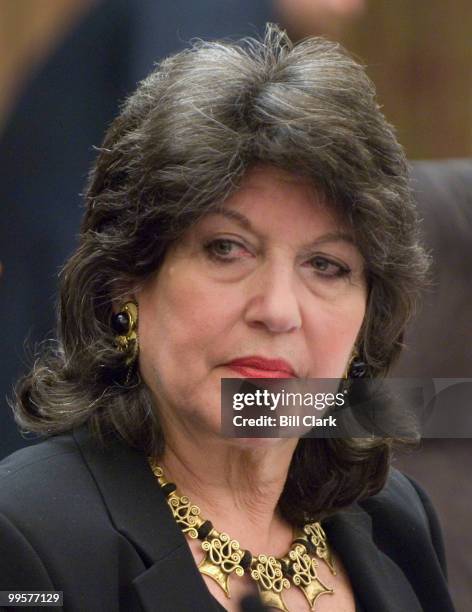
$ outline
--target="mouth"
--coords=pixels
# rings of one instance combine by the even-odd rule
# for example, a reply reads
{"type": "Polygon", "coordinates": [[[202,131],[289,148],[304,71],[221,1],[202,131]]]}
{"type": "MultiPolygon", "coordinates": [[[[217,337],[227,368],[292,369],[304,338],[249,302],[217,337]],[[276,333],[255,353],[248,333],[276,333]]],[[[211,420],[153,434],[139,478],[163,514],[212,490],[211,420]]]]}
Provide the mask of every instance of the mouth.
{"type": "Polygon", "coordinates": [[[238,358],[226,364],[226,366],[246,378],[297,378],[297,374],[289,363],[281,359],[269,359],[258,356],[252,356],[250,357],[238,358]]]}

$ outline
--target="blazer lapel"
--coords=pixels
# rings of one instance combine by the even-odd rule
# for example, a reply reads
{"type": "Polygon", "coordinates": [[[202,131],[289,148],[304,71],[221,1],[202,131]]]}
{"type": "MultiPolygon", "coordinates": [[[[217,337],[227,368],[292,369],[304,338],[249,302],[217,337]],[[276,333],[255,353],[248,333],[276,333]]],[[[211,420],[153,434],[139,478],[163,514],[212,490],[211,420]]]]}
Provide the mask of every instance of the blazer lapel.
{"type": "Polygon", "coordinates": [[[350,578],[353,587],[366,612],[406,612],[422,612],[422,608],[410,584],[400,567],[379,549],[373,540],[371,519],[368,513],[357,504],[353,504],[352,508],[339,512],[322,522],[329,542],[340,556],[350,578]]]}
{"type": "Polygon", "coordinates": [[[178,610],[201,612],[217,612],[222,609],[216,600],[211,596],[185,543],[185,547],[179,548],[163,559],[157,561],[147,570],[133,581],[133,585],[137,593],[144,610],[159,612],[174,612],[178,610]]]}
{"type": "Polygon", "coordinates": [[[209,612],[221,609],[208,590],[198,570],[185,538],[175,522],[164,496],[153,475],[143,454],[117,441],[110,442],[106,449],[100,448],[89,435],[88,428],[84,426],[74,431],[73,435],[80,448],[83,457],[100,491],[115,528],[134,545],[145,565],[143,572],[133,580],[133,586],[145,612],[173,612],[177,610],[190,610],[198,612],[209,612]]]}

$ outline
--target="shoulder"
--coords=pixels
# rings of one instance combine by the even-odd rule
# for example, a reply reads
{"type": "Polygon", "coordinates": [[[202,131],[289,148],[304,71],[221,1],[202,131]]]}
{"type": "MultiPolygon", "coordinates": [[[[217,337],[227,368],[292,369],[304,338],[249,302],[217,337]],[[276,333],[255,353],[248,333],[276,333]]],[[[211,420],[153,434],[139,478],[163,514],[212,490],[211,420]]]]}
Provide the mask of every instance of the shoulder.
{"type": "Polygon", "coordinates": [[[365,594],[373,609],[418,610],[430,611],[435,610],[450,611],[454,609],[448,592],[445,561],[441,533],[434,509],[426,494],[417,483],[395,469],[391,469],[384,487],[377,494],[357,502],[327,519],[323,524],[327,529],[328,539],[341,556],[355,585],[365,594]]]}
{"type": "Polygon", "coordinates": [[[87,489],[93,491],[93,484],[81,456],[80,450],[71,434],[63,434],[17,451],[0,461],[0,512],[15,509],[19,511],[32,505],[37,509],[42,503],[50,505],[60,502],[61,497],[68,496],[74,491],[87,489]]]}
{"type": "MultiPolygon", "coordinates": [[[[70,609],[117,609],[119,564],[123,563],[125,571],[139,571],[143,563],[134,550],[116,529],[99,488],[74,434],[70,433],[52,437],[38,444],[16,452],[0,462],[0,590],[63,590],[70,609]]],[[[105,453],[106,461],[114,462],[114,453],[105,453]]]]}
{"type": "Polygon", "coordinates": [[[25,539],[34,547],[41,549],[45,542],[54,542],[79,540],[84,534],[70,528],[82,524],[87,516],[88,533],[92,534],[104,531],[109,524],[107,513],[99,492],[72,434],[65,434],[52,437],[40,443],[20,450],[0,461],[0,521],[3,539],[6,532],[25,539]]]}
{"type": "Polygon", "coordinates": [[[418,492],[420,489],[419,485],[406,475],[395,468],[391,468],[386,483],[380,492],[360,502],[363,508],[375,517],[384,514],[393,517],[398,514],[404,518],[409,516],[421,522],[427,520],[426,510],[422,502],[422,498],[418,492]]]}
{"type": "Polygon", "coordinates": [[[391,468],[386,483],[380,492],[360,502],[361,506],[371,515],[372,519],[380,521],[384,520],[389,521],[402,520],[405,525],[420,526],[429,529],[430,525],[430,519],[435,515],[433,507],[426,493],[417,482],[405,474],[394,468],[391,468]]]}
{"type": "Polygon", "coordinates": [[[2,486],[0,490],[8,483],[8,479],[18,476],[22,472],[21,478],[39,470],[43,470],[46,463],[59,465],[61,463],[56,458],[67,455],[77,455],[78,449],[71,434],[64,434],[62,435],[54,436],[36,444],[21,449],[11,454],[0,461],[0,482],[2,486]]]}
{"type": "Polygon", "coordinates": [[[430,498],[420,485],[410,477],[395,468],[391,468],[387,481],[384,487],[379,493],[358,503],[370,516],[372,523],[372,531],[376,540],[383,546],[402,554],[406,553],[410,550],[412,555],[421,550],[434,556],[439,563],[444,574],[446,574],[446,561],[443,540],[439,520],[430,498]]]}

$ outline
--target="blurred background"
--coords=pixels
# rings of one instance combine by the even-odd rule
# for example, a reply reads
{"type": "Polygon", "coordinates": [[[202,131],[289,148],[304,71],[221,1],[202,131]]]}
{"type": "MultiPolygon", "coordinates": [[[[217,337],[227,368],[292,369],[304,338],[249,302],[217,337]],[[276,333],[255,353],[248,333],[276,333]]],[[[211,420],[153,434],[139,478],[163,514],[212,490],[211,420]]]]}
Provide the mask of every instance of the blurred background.
{"type": "MultiPolygon", "coordinates": [[[[191,38],[237,38],[262,32],[267,21],[279,21],[295,40],[311,35],[323,35],[344,44],[366,67],[376,85],[380,103],[412,162],[412,182],[423,223],[424,239],[434,258],[434,284],[409,330],[406,350],[392,375],[413,377],[472,378],[472,42],[472,3],[467,0],[319,0],[0,0],[0,201],[2,220],[0,227],[2,354],[0,373],[0,458],[31,442],[18,434],[5,398],[17,377],[31,365],[35,344],[54,334],[54,309],[58,270],[75,245],[81,214],[81,193],[97,146],[122,101],[160,58],[185,47],[191,38]]],[[[417,449],[398,454],[394,464],[416,478],[430,494],[439,513],[445,535],[451,587],[458,611],[469,611],[472,604],[472,531],[468,523],[472,500],[472,440],[459,435],[446,439],[425,439],[417,449]]],[[[444,397],[444,410],[452,408],[444,397]]]]}

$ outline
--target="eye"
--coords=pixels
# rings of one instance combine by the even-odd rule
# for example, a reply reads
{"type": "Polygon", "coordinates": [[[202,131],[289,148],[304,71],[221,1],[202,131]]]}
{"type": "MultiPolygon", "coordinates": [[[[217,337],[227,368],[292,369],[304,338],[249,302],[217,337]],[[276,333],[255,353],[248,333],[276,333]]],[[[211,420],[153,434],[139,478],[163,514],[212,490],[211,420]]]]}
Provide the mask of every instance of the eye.
{"type": "Polygon", "coordinates": [[[210,258],[216,260],[223,262],[230,262],[236,258],[233,256],[238,250],[246,248],[241,243],[225,238],[221,238],[212,240],[204,245],[204,248],[210,258]]]}
{"type": "Polygon", "coordinates": [[[315,273],[319,276],[327,278],[340,278],[349,275],[351,271],[349,268],[327,258],[322,256],[316,256],[310,260],[313,266],[315,273]]]}

